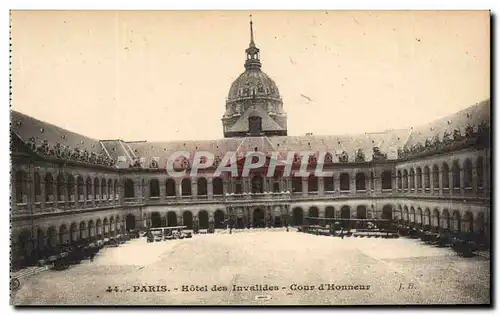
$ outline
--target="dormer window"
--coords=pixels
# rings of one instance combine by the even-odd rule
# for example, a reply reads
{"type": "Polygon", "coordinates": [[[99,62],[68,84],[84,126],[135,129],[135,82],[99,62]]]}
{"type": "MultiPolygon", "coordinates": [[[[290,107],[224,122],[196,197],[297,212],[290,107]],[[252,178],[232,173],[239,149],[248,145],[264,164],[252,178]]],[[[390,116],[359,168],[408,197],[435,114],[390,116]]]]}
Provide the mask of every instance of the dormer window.
{"type": "Polygon", "coordinates": [[[40,131],[42,133],[44,133],[44,128],[41,128],[40,131]]]}

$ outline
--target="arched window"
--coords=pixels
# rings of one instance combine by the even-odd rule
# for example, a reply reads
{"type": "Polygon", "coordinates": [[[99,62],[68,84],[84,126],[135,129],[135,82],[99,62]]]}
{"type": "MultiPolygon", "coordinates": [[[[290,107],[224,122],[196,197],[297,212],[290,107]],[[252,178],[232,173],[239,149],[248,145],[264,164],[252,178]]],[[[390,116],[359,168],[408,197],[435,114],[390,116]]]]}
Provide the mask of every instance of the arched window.
{"type": "Polygon", "coordinates": [[[88,178],[87,176],[86,183],[86,188],[87,196],[87,200],[91,200],[92,198],[92,181],[89,176],[88,178]]]}
{"type": "Polygon", "coordinates": [[[181,186],[182,196],[191,196],[192,192],[191,185],[191,180],[188,178],[184,178],[181,183],[181,186]]]}
{"type": "Polygon", "coordinates": [[[94,178],[94,199],[97,200],[99,199],[99,189],[100,187],[99,180],[98,178],[94,178]]]}
{"type": "Polygon", "coordinates": [[[106,193],[107,189],[106,184],[106,180],[107,179],[103,178],[101,180],[101,199],[104,200],[106,199],[106,193]]]}
{"type": "Polygon", "coordinates": [[[424,188],[426,189],[430,189],[430,170],[428,166],[425,166],[424,169],[424,188]]]}
{"type": "Polygon", "coordinates": [[[197,195],[200,196],[206,196],[207,194],[207,180],[203,177],[202,177],[197,180],[197,195]]]}
{"type": "Polygon", "coordinates": [[[174,180],[170,178],[168,178],[166,182],[166,195],[172,197],[172,196],[176,196],[176,185],[174,180]]]}
{"type": "Polygon", "coordinates": [[[15,176],[16,198],[16,202],[19,203],[27,203],[27,193],[28,195],[27,188],[27,175],[25,171],[19,170],[20,171],[16,171],[15,176]]]}
{"type": "Polygon", "coordinates": [[[415,189],[415,172],[413,168],[411,168],[409,174],[409,188],[411,189],[415,189]]]}
{"type": "Polygon", "coordinates": [[[433,185],[434,189],[438,189],[440,188],[439,181],[439,167],[436,165],[434,165],[432,171],[432,175],[433,185]]]}
{"type": "Polygon", "coordinates": [[[54,182],[51,173],[47,173],[45,177],[45,196],[46,202],[50,202],[54,201],[54,196],[53,198],[54,192],[54,182]]]}
{"type": "Polygon", "coordinates": [[[403,189],[408,189],[408,184],[409,180],[408,175],[408,171],[405,169],[403,172],[403,189]]]}
{"type": "MultiPolygon", "coordinates": [[[[381,175],[382,185],[382,189],[384,190],[388,190],[392,189],[392,172],[387,170],[385,171],[383,171],[381,175]]],[[[398,178],[399,181],[402,179],[398,178]]],[[[400,173],[399,171],[399,175],[400,177],[400,173]]]]}
{"type": "Polygon", "coordinates": [[[454,161],[452,168],[453,187],[454,188],[460,188],[460,165],[459,167],[458,161],[454,161]]]}
{"type": "Polygon", "coordinates": [[[334,181],[333,177],[324,177],[324,191],[326,192],[330,192],[334,191],[334,181]]]}
{"type": "Polygon", "coordinates": [[[158,197],[160,196],[160,192],[159,183],[158,179],[151,179],[149,182],[150,197],[158,197]]]}
{"type": "Polygon", "coordinates": [[[356,174],[356,190],[358,191],[362,191],[366,190],[366,178],[365,174],[361,172],[356,174]]]}
{"type": "Polygon", "coordinates": [[[340,176],[339,181],[340,179],[340,190],[343,191],[349,191],[350,189],[350,181],[349,174],[347,173],[341,173],[340,176]]]}
{"type": "Polygon", "coordinates": [[[84,199],[84,182],[82,177],[80,176],[78,176],[77,179],[77,189],[78,199],[79,201],[83,201],[84,199]]]}
{"type": "Polygon", "coordinates": [[[127,198],[133,198],[135,195],[134,183],[132,179],[125,179],[124,186],[124,197],[127,198]]]}
{"type": "Polygon", "coordinates": [[[473,175],[472,167],[472,163],[470,159],[466,159],[464,163],[464,187],[469,189],[472,188],[472,173],[473,175]]]}
{"type": "Polygon", "coordinates": [[[213,183],[213,194],[216,195],[223,195],[223,182],[221,178],[219,177],[215,177],[217,178],[213,178],[212,185],[213,183]]]}
{"type": "Polygon", "coordinates": [[[422,187],[422,171],[420,167],[417,167],[416,172],[417,179],[416,177],[417,183],[417,189],[421,189],[422,187]]]}
{"type": "Polygon", "coordinates": [[[293,177],[292,182],[292,192],[295,193],[301,193],[302,191],[302,178],[300,177],[293,177]]]}
{"type": "Polygon", "coordinates": [[[443,163],[442,170],[442,183],[443,189],[449,189],[449,168],[447,163],[443,163]]]}
{"type": "Polygon", "coordinates": [[[118,180],[115,179],[113,187],[114,189],[114,198],[117,199],[118,199],[118,188],[119,190],[118,180]]]}
{"type": "Polygon", "coordinates": [[[258,175],[256,175],[252,177],[251,182],[251,189],[252,193],[263,193],[263,180],[262,176],[258,175]]]}
{"type": "Polygon", "coordinates": [[[451,230],[455,232],[460,232],[460,214],[456,209],[453,213],[451,221],[451,230]]]}
{"type": "Polygon", "coordinates": [[[253,135],[260,135],[262,132],[262,121],[261,117],[256,116],[252,116],[248,118],[249,129],[249,133],[253,135]]]}
{"type": "Polygon", "coordinates": [[[34,184],[35,198],[35,202],[39,202],[41,199],[41,182],[40,175],[38,172],[34,172],[34,184]]]}
{"type": "Polygon", "coordinates": [[[484,188],[484,172],[483,157],[479,156],[477,160],[476,170],[477,176],[477,187],[478,191],[482,191],[484,188]]]}
{"type": "Polygon", "coordinates": [[[67,177],[67,200],[71,201],[75,201],[76,200],[75,195],[75,187],[74,176],[70,174],[68,174],[67,177]]]}
{"type": "Polygon", "coordinates": [[[318,190],[318,178],[316,176],[312,175],[310,175],[308,179],[308,191],[311,192],[317,192],[318,190]]]}
{"type": "Polygon", "coordinates": [[[64,183],[65,183],[64,179],[64,175],[61,173],[60,173],[57,178],[56,189],[57,200],[60,201],[64,201],[64,183]]]}
{"type": "Polygon", "coordinates": [[[402,175],[400,170],[398,170],[397,175],[397,184],[398,190],[401,190],[403,188],[402,183],[402,175]]]}
{"type": "Polygon", "coordinates": [[[113,181],[110,179],[109,178],[107,187],[108,191],[108,199],[113,199],[113,181]]]}

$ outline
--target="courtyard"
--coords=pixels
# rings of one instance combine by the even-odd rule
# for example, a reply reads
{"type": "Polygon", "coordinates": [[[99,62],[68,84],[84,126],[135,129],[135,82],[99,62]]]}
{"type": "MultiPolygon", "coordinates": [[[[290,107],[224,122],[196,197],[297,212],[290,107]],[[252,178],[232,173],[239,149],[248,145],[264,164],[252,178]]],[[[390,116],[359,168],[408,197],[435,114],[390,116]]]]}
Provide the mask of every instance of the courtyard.
{"type": "Polygon", "coordinates": [[[103,248],[93,262],[86,261],[62,271],[50,270],[22,279],[20,288],[12,294],[12,305],[238,305],[348,305],[371,304],[481,304],[490,302],[490,261],[482,257],[464,258],[457,256],[453,250],[426,245],[415,239],[343,238],[319,236],[278,229],[254,229],[256,230],[219,231],[215,234],[195,235],[189,239],[152,243],[147,243],[145,238],[135,239],[116,248],[103,248]]]}

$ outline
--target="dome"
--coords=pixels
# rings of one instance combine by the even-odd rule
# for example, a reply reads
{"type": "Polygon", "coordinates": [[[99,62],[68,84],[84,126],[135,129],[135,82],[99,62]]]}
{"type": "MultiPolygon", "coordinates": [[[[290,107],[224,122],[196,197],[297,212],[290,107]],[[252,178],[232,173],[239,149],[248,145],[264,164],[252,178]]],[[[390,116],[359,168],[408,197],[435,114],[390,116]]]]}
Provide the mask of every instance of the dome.
{"type": "Polygon", "coordinates": [[[278,88],[275,82],[265,73],[258,69],[248,69],[240,75],[231,85],[228,96],[228,102],[255,96],[258,97],[265,97],[269,98],[280,99],[280,96],[278,88]]]}

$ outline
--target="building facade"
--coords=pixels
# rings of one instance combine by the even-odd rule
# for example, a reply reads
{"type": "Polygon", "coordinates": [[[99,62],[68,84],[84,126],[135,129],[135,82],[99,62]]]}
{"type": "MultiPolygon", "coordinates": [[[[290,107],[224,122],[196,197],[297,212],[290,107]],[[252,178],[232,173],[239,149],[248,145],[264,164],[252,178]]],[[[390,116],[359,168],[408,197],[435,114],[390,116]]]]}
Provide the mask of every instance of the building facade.
{"type": "MultiPolygon", "coordinates": [[[[231,225],[236,228],[275,227],[318,223],[316,218],[374,218],[394,220],[434,229],[472,233],[487,241],[490,236],[491,180],[490,104],[488,99],[459,112],[419,127],[356,135],[308,136],[287,136],[287,120],[283,102],[276,83],[261,70],[260,52],[255,44],[251,28],[251,41],[246,53],[245,70],[230,87],[222,123],[224,138],[211,141],[129,142],[121,140],[97,140],[66,130],[15,111],[11,112],[11,246],[13,260],[21,263],[38,258],[57,249],[61,244],[102,239],[133,229],[144,229],[150,227],[183,225],[196,229],[223,229],[231,225]],[[227,151],[237,152],[239,167],[244,162],[244,152],[256,151],[264,153],[268,159],[263,167],[251,171],[249,176],[213,175],[227,151]],[[293,176],[300,170],[293,166],[291,174],[285,174],[279,166],[272,177],[265,176],[274,152],[280,153],[309,151],[308,168],[312,174],[307,177],[293,176]],[[190,171],[195,151],[209,151],[215,155],[213,166],[199,171],[196,176],[170,177],[165,168],[165,162],[171,152],[188,151],[191,157],[175,160],[174,168],[190,171]],[[324,170],[332,172],[333,176],[317,177],[313,174],[319,160],[324,170]]],[[[297,155],[293,165],[301,165],[297,155]]]]}

